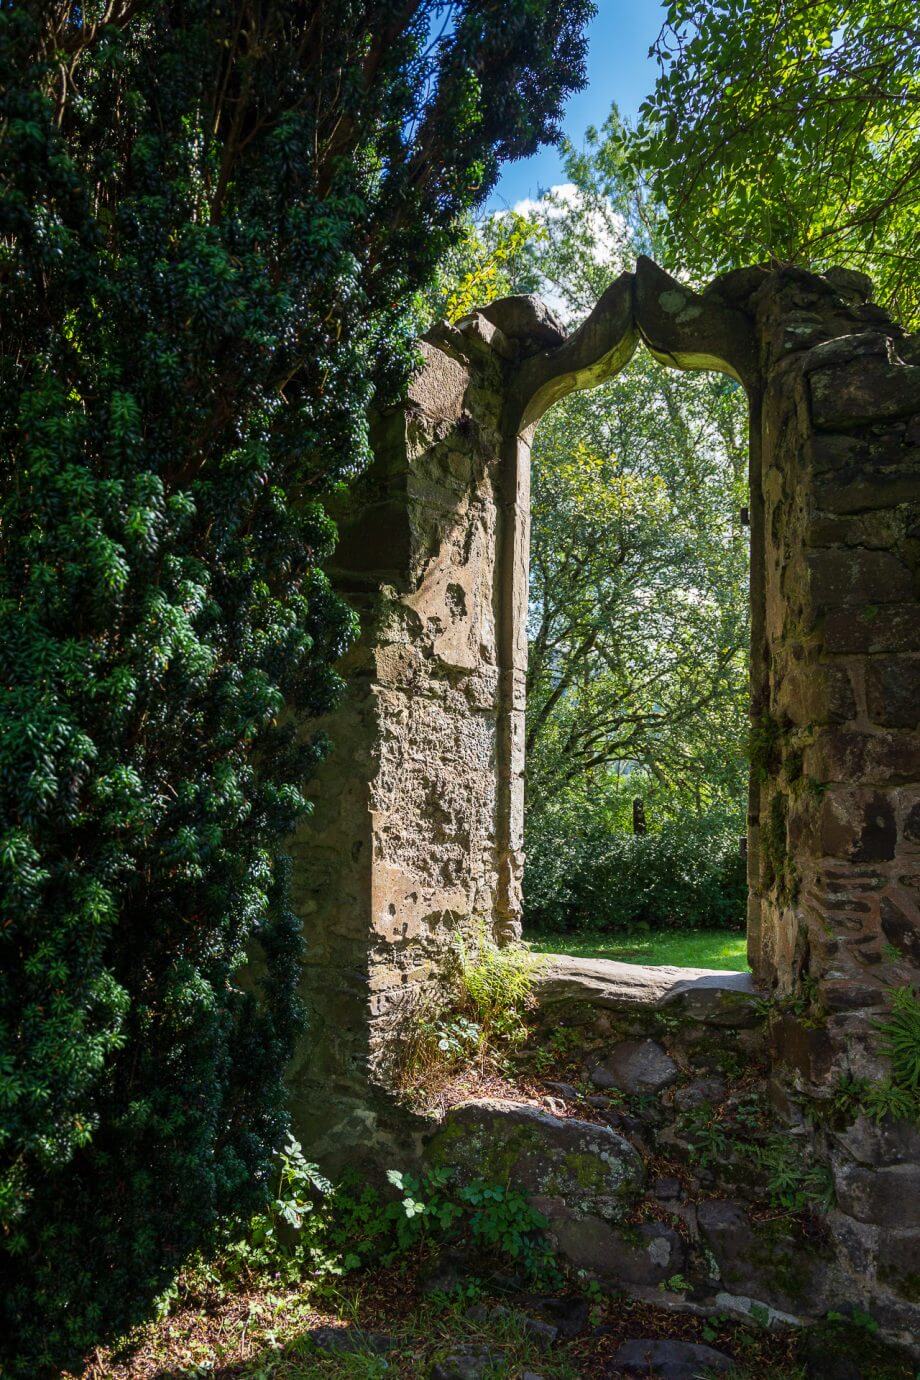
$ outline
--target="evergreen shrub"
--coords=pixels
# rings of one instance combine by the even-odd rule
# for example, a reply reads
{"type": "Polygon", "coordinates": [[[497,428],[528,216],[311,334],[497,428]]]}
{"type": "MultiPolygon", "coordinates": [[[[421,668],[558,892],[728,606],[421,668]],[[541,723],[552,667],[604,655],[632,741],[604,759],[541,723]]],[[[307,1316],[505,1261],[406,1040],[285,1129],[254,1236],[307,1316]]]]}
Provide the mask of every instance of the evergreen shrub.
{"type": "Polygon", "coordinates": [[[654,930],[712,928],[743,929],[746,921],[746,864],[740,853],[738,834],[723,817],[692,816],[666,822],[659,831],[638,835],[613,830],[602,820],[588,820],[587,827],[563,828],[560,819],[548,811],[528,833],[525,878],[525,926],[530,932],[625,932],[646,928],[654,930]]]}
{"type": "Polygon", "coordinates": [[[445,27],[438,3],[272,0],[41,0],[0,6],[0,682],[0,1364],[7,1376],[53,1376],[143,1317],[193,1248],[207,1244],[221,1219],[244,1219],[266,1201],[269,1159],[285,1136],[283,1072],[300,1019],[296,996],[300,936],[288,899],[283,844],[306,807],[300,788],[324,746],[299,725],[332,705],[338,684],[330,667],[349,639],[353,620],[320,572],[335,537],[321,500],[366,461],[368,404],[402,390],[412,364],[410,307],[453,237],[457,215],[490,190],[500,159],[528,154],[553,133],[564,96],[581,78],[587,0],[460,0],[445,27]],[[241,966],[256,947],[260,978],[244,984],[241,966]]]}

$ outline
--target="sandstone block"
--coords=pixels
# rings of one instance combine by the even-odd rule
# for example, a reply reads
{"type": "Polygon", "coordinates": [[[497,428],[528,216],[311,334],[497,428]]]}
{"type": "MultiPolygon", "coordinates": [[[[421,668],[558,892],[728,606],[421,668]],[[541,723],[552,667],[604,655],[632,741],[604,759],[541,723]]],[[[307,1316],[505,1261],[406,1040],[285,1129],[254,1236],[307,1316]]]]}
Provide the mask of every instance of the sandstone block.
{"type": "Polygon", "coordinates": [[[920,743],[902,734],[887,732],[868,733],[854,730],[835,729],[821,732],[805,750],[803,767],[806,777],[822,782],[896,784],[920,779],[920,743]]]}
{"type": "Polygon", "coordinates": [[[819,508],[828,513],[842,514],[891,509],[900,504],[916,503],[920,496],[920,470],[917,463],[917,451],[906,457],[904,463],[874,472],[869,463],[827,475],[815,484],[815,499],[819,508]]]}
{"type": "Polygon", "coordinates": [[[661,1091],[677,1080],[679,1070],[673,1059],[653,1039],[638,1041],[624,1041],[617,1045],[605,1059],[591,1070],[590,1078],[598,1087],[615,1087],[631,1093],[653,1093],[661,1091]]]}
{"type": "Polygon", "coordinates": [[[725,1025],[744,1024],[756,993],[751,975],[746,973],[633,964],[549,954],[546,968],[537,976],[536,994],[541,1008],[552,1014],[559,1005],[600,1008],[604,1010],[627,1011],[644,1008],[648,1010],[676,1005],[691,1019],[725,1025]]]}
{"type": "Polygon", "coordinates": [[[861,1114],[847,1129],[833,1133],[833,1140],[858,1163],[865,1166],[893,1165],[920,1161],[920,1128],[908,1122],[877,1122],[861,1114]]]}
{"type": "Polygon", "coordinates": [[[793,1013],[784,1013],[773,1025],[771,1031],[774,1055],[776,1059],[801,1075],[808,1083],[816,1085],[826,1082],[834,1066],[834,1048],[826,1028],[805,1025],[793,1013]]]}
{"type": "Polygon", "coordinates": [[[830,429],[907,416],[920,410],[920,368],[877,356],[862,355],[847,362],[833,363],[828,367],[818,366],[810,375],[812,418],[816,428],[830,429]]]}
{"type": "MultiPolygon", "coordinates": [[[[867,704],[869,716],[874,722],[886,726],[914,729],[920,726],[920,657],[894,656],[870,659],[867,674],[867,704]]],[[[917,619],[920,623],[920,606],[917,606],[917,619]]]]}
{"type": "Polygon", "coordinates": [[[819,825],[821,850],[825,856],[857,862],[870,862],[890,860],[895,856],[897,832],[893,800],[888,794],[868,789],[836,789],[828,792],[822,803],[819,825]]]}
{"type": "Polygon", "coordinates": [[[566,328],[549,307],[536,295],[517,295],[498,299],[481,309],[479,314],[501,330],[506,338],[521,342],[526,350],[528,345],[535,349],[551,348],[559,345],[567,338],[566,328]]]}
{"type": "Polygon", "coordinates": [[[857,549],[833,549],[810,551],[807,556],[812,601],[817,608],[823,610],[845,606],[864,606],[868,604],[882,604],[912,599],[914,592],[910,571],[891,552],[857,549]]]}
{"type": "Polygon", "coordinates": [[[728,1372],[734,1367],[730,1357],[705,1345],[674,1340],[642,1338],[628,1340],[619,1347],[613,1358],[613,1374],[660,1377],[664,1380],[699,1380],[699,1376],[728,1372]]]}
{"type": "MultiPolygon", "coordinates": [[[[880,905],[881,928],[886,940],[906,958],[920,968],[920,909],[916,894],[911,895],[905,890],[903,894],[881,896],[880,905]]],[[[920,1145],[918,1145],[918,1158],[920,1158],[920,1145]]],[[[920,807],[915,808],[920,814],[920,807]]]]}
{"type": "Polygon", "coordinates": [[[394,1339],[385,1334],[367,1331],[358,1327],[346,1326],[342,1327],[322,1326],[310,1330],[309,1336],[316,1349],[324,1353],[338,1355],[360,1354],[381,1356],[395,1347],[394,1339]]]}
{"type": "Polygon", "coordinates": [[[432,1367],[429,1373],[429,1380],[483,1380],[487,1376],[492,1376],[502,1364],[502,1357],[500,1353],[481,1346],[471,1346],[456,1350],[432,1367]]]}
{"type": "Polygon", "coordinates": [[[707,1104],[717,1104],[724,1098],[726,1091],[726,1085],[724,1080],[718,1077],[696,1079],[676,1091],[674,1095],[674,1106],[680,1110],[684,1110],[707,1104]]]}
{"type": "Polygon", "coordinates": [[[824,278],[843,295],[860,302],[868,302],[873,292],[873,284],[871,278],[866,274],[857,270],[834,266],[825,271],[824,278]]]}
{"type": "Polygon", "coordinates": [[[462,413],[465,394],[470,382],[470,372],[454,359],[428,342],[421,341],[419,347],[424,357],[424,367],[414,375],[409,388],[409,399],[429,415],[458,421],[462,413]]]}
{"type": "Polygon", "coordinates": [[[877,607],[867,606],[855,611],[846,608],[831,610],[826,617],[822,629],[825,649],[830,653],[845,654],[909,651],[920,651],[920,609],[915,601],[901,604],[889,604],[877,607]]]}
{"type": "Polygon", "coordinates": [[[782,1219],[754,1226],[739,1203],[728,1200],[711,1200],[698,1206],[698,1222],[702,1236],[717,1262],[723,1284],[730,1292],[755,1299],[794,1316],[824,1311],[827,1263],[813,1245],[802,1242],[796,1226],[782,1219]]]}
{"type": "Polygon", "coordinates": [[[884,333],[876,331],[866,331],[837,337],[823,342],[810,350],[802,366],[804,372],[809,373],[841,364],[848,364],[857,359],[880,358],[887,362],[892,342],[884,333]]]}
{"type": "Polygon", "coordinates": [[[907,1231],[884,1231],[880,1238],[877,1265],[879,1279],[895,1291],[915,1303],[920,1303],[920,1230],[907,1231]]]}
{"type": "Polygon", "coordinates": [[[838,1162],[834,1170],[838,1205],[842,1211],[860,1221],[885,1227],[914,1228],[920,1227],[920,1163],[915,1163],[881,1167],[868,1167],[847,1162],[838,1162]]]}
{"type": "Polygon", "coordinates": [[[428,1143],[425,1154],[429,1163],[452,1166],[464,1180],[481,1179],[514,1186],[533,1197],[562,1200],[566,1213],[588,1213],[610,1220],[620,1217],[645,1176],[640,1156],[631,1144],[608,1127],[570,1118],[557,1118],[536,1107],[493,1099],[477,1099],[451,1109],[428,1143]]]}
{"type": "Polygon", "coordinates": [[[679,1234],[672,1228],[658,1222],[646,1223],[626,1231],[612,1226],[601,1218],[590,1217],[582,1219],[569,1218],[554,1225],[554,1234],[560,1251],[578,1268],[587,1270],[612,1284],[637,1287],[654,1287],[681,1271],[685,1263],[685,1250],[679,1234]]]}

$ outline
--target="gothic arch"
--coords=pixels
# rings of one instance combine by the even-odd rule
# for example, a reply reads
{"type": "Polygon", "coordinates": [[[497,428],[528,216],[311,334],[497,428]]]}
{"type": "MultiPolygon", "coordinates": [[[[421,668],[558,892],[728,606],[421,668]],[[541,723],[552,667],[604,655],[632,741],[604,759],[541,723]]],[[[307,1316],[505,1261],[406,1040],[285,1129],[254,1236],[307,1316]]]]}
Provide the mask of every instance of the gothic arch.
{"type": "Polygon", "coordinates": [[[917,706],[920,701],[920,347],[869,300],[871,285],[860,273],[752,269],[724,275],[698,295],[644,259],[607,289],[586,322],[568,338],[535,298],[507,298],[430,333],[420,344],[425,361],[403,405],[374,420],[375,462],[338,513],[341,539],[332,578],[361,614],[362,635],[343,665],[348,695],[326,725],[335,749],[311,786],[316,812],[295,840],[295,898],[310,937],[304,987],[314,1023],[291,1082],[299,1131],[316,1152],[358,1144],[368,1151],[407,1130],[387,1091],[386,1048],[408,1005],[432,978],[457,931],[485,924],[500,940],[519,931],[523,794],[523,737],[530,437],[543,411],[567,392],[601,382],[625,366],[639,342],[666,365],[727,371],[746,388],[750,409],[752,584],[751,708],[766,744],[752,777],[749,829],[750,955],[759,984],[777,994],[818,993],[828,1019],[819,1032],[792,1018],[777,1025],[776,1069],[821,1097],[842,1073],[878,1068],[873,1025],[892,985],[920,977],[920,743],[917,706]]]}

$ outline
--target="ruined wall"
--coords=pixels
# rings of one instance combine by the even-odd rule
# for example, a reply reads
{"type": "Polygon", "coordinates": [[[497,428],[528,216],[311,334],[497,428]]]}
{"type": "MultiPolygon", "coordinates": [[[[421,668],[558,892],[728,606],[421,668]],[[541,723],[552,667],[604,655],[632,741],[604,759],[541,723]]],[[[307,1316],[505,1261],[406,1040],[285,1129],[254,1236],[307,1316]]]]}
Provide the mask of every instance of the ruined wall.
{"type": "Polygon", "coordinates": [[[555,399],[616,374],[641,341],[665,366],[720,369],[744,384],[750,404],[752,778],[749,817],[749,953],[760,989],[775,999],[765,1074],[777,1114],[793,1135],[806,1136],[831,1169],[837,1198],[831,1229],[849,1275],[882,1299],[894,1330],[914,1317],[907,1297],[920,1273],[920,1132],[906,1123],[877,1131],[858,1102],[841,1112],[839,1090],[855,1079],[878,1085],[889,1073],[878,1030],[898,987],[920,985],[920,349],[868,299],[869,285],[859,274],[752,269],[726,275],[697,295],[644,259],[608,289],[587,321],[569,338],[534,298],[507,298],[431,335],[407,404],[376,422],[376,462],[343,509],[336,584],[360,612],[363,635],[344,665],[347,697],[325,726],[336,746],[311,789],[317,811],[295,840],[295,898],[311,943],[303,987],[314,1024],[292,1076],[296,1126],[314,1155],[373,1154],[380,1143],[424,1132],[400,1111],[387,1066],[407,1010],[447,960],[460,933],[512,937],[520,925],[524,696],[530,439],[537,421],[555,399]]]}
{"type": "Polygon", "coordinates": [[[296,1129],[317,1154],[361,1147],[372,1153],[375,1139],[386,1142],[395,1109],[384,1094],[395,1026],[425,983],[436,974],[459,935],[519,933],[522,802],[522,731],[521,643],[502,635],[512,621],[503,560],[509,532],[514,535],[517,495],[507,491],[500,428],[505,361],[516,349],[477,318],[465,331],[445,327],[422,344],[424,363],[405,406],[374,421],[375,462],[337,514],[341,535],[332,579],[360,616],[361,635],[341,667],[347,690],[339,709],[318,726],[335,746],[310,788],[315,811],[293,842],[295,903],[309,941],[303,988],[312,1026],[291,1075],[296,1129]]]}
{"type": "Polygon", "coordinates": [[[915,976],[920,947],[918,899],[920,740],[920,372],[920,340],[910,340],[866,299],[869,284],[856,274],[836,273],[830,281],[791,271],[773,275],[752,299],[764,375],[762,488],[765,532],[765,687],[754,722],[754,772],[759,784],[761,925],[753,965],[785,995],[807,978],[852,1052],[863,1023],[852,1014],[884,1007],[887,987],[915,976]]]}

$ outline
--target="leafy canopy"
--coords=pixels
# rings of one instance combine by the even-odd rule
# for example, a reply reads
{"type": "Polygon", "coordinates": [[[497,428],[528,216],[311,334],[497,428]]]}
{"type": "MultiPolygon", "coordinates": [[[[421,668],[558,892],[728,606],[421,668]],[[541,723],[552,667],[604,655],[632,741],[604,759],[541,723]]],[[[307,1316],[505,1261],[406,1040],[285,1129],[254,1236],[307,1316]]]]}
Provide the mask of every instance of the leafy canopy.
{"type": "Polygon", "coordinates": [[[669,213],[661,229],[670,262],[708,277],[716,270],[777,258],[821,269],[835,263],[866,270],[875,278],[880,300],[906,325],[920,318],[920,21],[915,0],[700,0],[672,0],[656,50],[662,71],[653,94],[643,107],[634,153],[669,213]]]}

